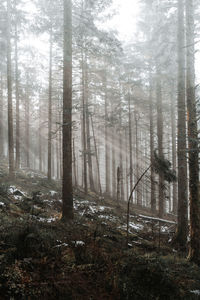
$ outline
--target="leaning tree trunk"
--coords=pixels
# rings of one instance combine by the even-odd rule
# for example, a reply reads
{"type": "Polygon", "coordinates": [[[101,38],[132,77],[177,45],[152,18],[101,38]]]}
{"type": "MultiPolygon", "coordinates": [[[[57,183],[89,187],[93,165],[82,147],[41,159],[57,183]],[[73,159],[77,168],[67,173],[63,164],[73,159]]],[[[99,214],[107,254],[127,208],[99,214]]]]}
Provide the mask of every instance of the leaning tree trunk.
{"type": "Polygon", "coordinates": [[[193,0],[186,0],[186,23],[187,65],[187,76],[186,80],[187,86],[187,99],[188,121],[188,137],[189,159],[189,181],[190,203],[190,243],[189,256],[190,260],[196,263],[200,264],[200,210],[199,187],[199,175],[198,152],[199,152],[198,145],[197,121],[196,116],[195,82],[194,53],[194,13],[193,0]]]}
{"type": "Polygon", "coordinates": [[[72,220],[74,216],[73,211],[73,198],[72,175],[72,4],[71,0],[64,0],[64,31],[63,60],[64,64],[63,69],[63,171],[62,194],[62,199],[63,203],[62,210],[62,218],[64,221],[68,221],[72,220]]]}
{"type": "Polygon", "coordinates": [[[13,114],[12,93],[12,81],[11,60],[11,4],[10,0],[7,0],[7,81],[8,101],[8,144],[9,164],[9,175],[11,178],[14,177],[14,147],[13,128],[13,114]]]}

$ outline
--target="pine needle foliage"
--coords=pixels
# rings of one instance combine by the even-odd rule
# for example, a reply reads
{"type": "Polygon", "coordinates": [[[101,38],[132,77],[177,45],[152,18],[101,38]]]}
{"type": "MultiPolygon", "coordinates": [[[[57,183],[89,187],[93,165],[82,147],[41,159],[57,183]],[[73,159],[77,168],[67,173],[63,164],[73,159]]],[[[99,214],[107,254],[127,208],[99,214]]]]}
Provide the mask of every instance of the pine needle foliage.
{"type": "Polygon", "coordinates": [[[153,166],[155,173],[159,174],[163,174],[164,176],[164,180],[170,183],[175,182],[177,179],[175,170],[172,170],[171,167],[171,162],[163,156],[162,157],[158,156],[158,155],[155,149],[154,154],[154,161],[153,166]]]}

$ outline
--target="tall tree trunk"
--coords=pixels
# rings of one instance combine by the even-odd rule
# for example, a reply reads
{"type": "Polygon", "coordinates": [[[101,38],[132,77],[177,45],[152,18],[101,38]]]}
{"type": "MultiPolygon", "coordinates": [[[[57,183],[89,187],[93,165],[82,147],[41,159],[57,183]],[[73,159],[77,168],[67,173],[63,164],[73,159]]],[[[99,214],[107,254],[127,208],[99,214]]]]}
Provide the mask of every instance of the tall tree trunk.
{"type": "Polygon", "coordinates": [[[151,169],[150,181],[151,183],[151,209],[152,213],[155,213],[156,211],[156,204],[155,185],[155,175],[153,166],[154,160],[154,131],[153,112],[153,101],[152,88],[153,90],[152,83],[152,77],[151,72],[150,70],[149,80],[149,84],[150,88],[149,91],[149,109],[150,127],[150,151],[151,169]]]}
{"type": "Polygon", "coordinates": [[[120,187],[121,175],[121,171],[119,166],[118,165],[117,172],[117,203],[119,206],[120,196],[120,187]]]}
{"type": "MultiPolygon", "coordinates": [[[[160,77],[161,75],[159,70],[157,66],[156,83],[156,90],[157,110],[157,127],[158,147],[158,155],[161,159],[164,158],[163,151],[163,112],[161,84],[161,80],[160,77]]],[[[164,188],[164,176],[161,172],[159,175],[159,217],[162,218],[164,213],[164,188]]]]}
{"type": "Polygon", "coordinates": [[[0,142],[1,140],[0,147],[0,157],[3,157],[4,155],[4,123],[3,119],[4,115],[3,111],[4,103],[3,105],[4,100],[3,93],[3,77],[1,73],[0,93],[0,142]]]}
{"type": "MultiPolygon", "coordinates": [[[[177,155],[176,150],[177,152],[176,141],[176,115],[175,110],[176,112],[174,97],[174,91],[173,89],[171,96],[171,102],[170,106],[171,110],[171,127],[172,145],[172,150],[171,148],[172,154],[172,164],[173,170],[176,170],[177,168],[177,155]]],[[[178,202],[177,195],[177,182],[173,182],[173,190],[172,197],[173,201],[172,210],[174,214],[177,214],[177,206],[178,202]]],[[[186,165],[186,170],[187,168],[187,163],[186,165]]],[[[185,158],[186,160],[186,156],[185,154],[185,158]]],[[[186,139],[186,134],[185,137],[186,139]]],[[[187,180],[186,183],[187,185],[187,180]]]]}
{"type": "Polygon", "coordinates": [[[186,130],[185,107],[185,69],[184,36],[184,14],[183,1],[179,0],[178,5],[178,100],[178,147],[177,151],[178,155],[178,223],[177,230],[176,239],[179,244],[181,248],[185,249],[187,241],[188,225],[188,214],[187,191],[187,172],[186,149],[186,130]]]}
{"type": "MultiPolygon", "coordinates": [[[[85,111],[86,115],[85,117],[86,121],[86,129],[87,143],[87,147],[88,165],[89,176],[90,190],[94,192],[95,190],[93,176],[92,159],[92,155],[90,139],[91,139],[90,134],[90,130],[89,113],[89,102],[88,85],[88,69],[87,62],[86,60],[85,67],[85,101],[86,107],[85,111]]],[[[85,59],[87,59],[86,57],[85,59]]]]}
{"type": "Polygon", "coordinates": [[[133,159],[132,142],[132,130],[131,113],[131,100],[130,91],[128,91],[128,110],[129,122],[128,120],[129,124],[129,153],[130,169],[130,195],[133,187],[133,159]]]}
{"type": "Polygon", "coordinates": [[[26,90],[25,101],[25,149],[26,167],[29,168],[30,168],[30,105],[29,100],[30,102],[29,93],[29,88],[28,73],[27,76],[26,90]]]}
{"type": "Polygon", "coordinates": [[[115,131],[115,127],[113,127],[112,134],[112,196],[114,200],[116,197],[116,153],[115,149],[116,145],[115,146],[116,140],[115,131]]]}
{"type": "Polygon", "coordinates": [[[19,169],[20,165],[20,119],[19,100],[19,80],[18,61],[18,39],[17,20],[17,15],[16,4],[16,0],[15,1],[14,3],[15,7],[15,86],[16,104],[16,158],[15,165],[16,169],[19,169]]]}
{"type": "Polygon", "coordinates": [[[94,130],[94,126],[92,116],[90,116],[91,120],[92,131],[93,135],[94,144],[95,152],[96,161],[97,169],[98,177],[98,181],[100,196],[102,195],[101,181],[100,174],[100,169],[99,162],[98,153],[96,139],[94,130]]]}
{"type": "Polygon", "coordinates": [[[88,191],[87,176],[87,156],[86,137],[86,112],[85,93],[85,66],[83,54],[83,50],[82,53],[82,133],[83,151],[83,175],[84,191],[86,195],[88,191]]]}
{"type": "Polygon", "coordinates": [[[64,62],[63,71],[63,172],[62,195],[63,204],[62,209],[62,219],[66,221],[72,220],[74,216],[73,211],[73,198],[72,175],[72,4],[71,0],[64,0],[64,43],[63,47],[64,49],[63,58],[64,62]]]}
{"type": "Polygon", "coordinates": [[[77,182],[76,169],[76,162],[75,147],[75,138],[73,138],[73,166],[74,178],[74,182],[75,188],[77,186],[77,182]]]}
{"type": "MultiPolygon", "coordinates": [[[[63,162],[62,157],[63,152],[62,149],[62,131],[60,128],[59,133],[59,160],[60,164],[59,162],[60,166],[60,178],[64,177],[63,176],[63,165],[62,160],[63,162]]],[[[62,124],[62,113],[60,108],[59,115],[59,124],[62,124]]]]}
{"type": "MultiPolygon", "coordinates": [[[[138,131],[139,116],[135,110],[135,136],[136,152],[136,181],[137,181],[140,175],[139,174],[139,129],[138,131]]],[[[141,188],[141,184],[137,186],[136,191],[136,201],[138,206],[142,206],[142,199],[141,188]]]]}
{"type": "Polygon", "coordinates": [[[39,141],[38,144],[39,152],[38,150],[39,154],[39,171],[42,172],[42,141],[41,128],[42,130],[41,117],[42,114],[41,109],[41,97],[39,100],[39,117],[38,132],[39,141]]]}
{"type": "MultiPolygon", "coordinates": [[[[126,158],[125,156],[126,164],[125,174],[126,190],[126,199],[130,198],[129,197],[129,182],[128,178],[129,170],[129,166],[128,157],[129,159],[128,155],[128,151],[126,151],[126,158]]],[[[126,128],[125,131],[125,149],[128,149],[128,128],[126,128]]]]}
{"type": "Polygon", "coordinates": [[[14,146],[13,127],[13,114],[12,93],[12,80],[11,59],[11,4],[10,0],[7,0],[7,81],[8,101],[8,143],[9,163],[9,175],[11,178],[14,177],[14,146]]]}
{"type": "Polygon", "coordinates": [[[104,90],[105,94],[104,96],[105,104],[104,102],[105,114],[105,176],[106,192],[105,190],[106,196],[109,196],[110,194],[110,162],[109,158],[110,150],[108,138],[108,104],[107,87],[107,78],[106,69],[103,81],[104,79],[103,85],[104,83],[104,90]]]}
{"type": "Polygon", "coordinates": [[[50,28],[49,47],[49,88],[48,107],[48,170],[47,174],[48,180],[51,180],[52,178],[52,50],[53,46],[52,37],[52,23],[50,28]]]}
{"type": "Polygon", "coordinates": [[[189,181],[190,203],[190,247],[189,256],[190,260],[196,263],[200,264],[200,210],[199,187],[199,175],[198,152],[199,152],[198,145],[197,121],[196,116],[195,82],[194,51],[194,7],[193,0],[186,0],[186,25],[187,65],[187,76],[186,80],[187,86],[187,99],[188,121],[188,136],[189,158],[189,181]]]}
{"type": "Polygon", "coordinates": [[[124,174],[123,169],[123,150],[122,145],[123,147],[122,134],[122,125],[121,108],[121,104],[120,106],[119,119],[120,123],[119,136],[119,148],[120,154],[119,152],[120,156],[119,158],[120,164],[120,176],[121,174],[120,183],[120,196],[121,194],[120,200],[123,201],[124,201],[124,187],[123,172],[124,174]]]}

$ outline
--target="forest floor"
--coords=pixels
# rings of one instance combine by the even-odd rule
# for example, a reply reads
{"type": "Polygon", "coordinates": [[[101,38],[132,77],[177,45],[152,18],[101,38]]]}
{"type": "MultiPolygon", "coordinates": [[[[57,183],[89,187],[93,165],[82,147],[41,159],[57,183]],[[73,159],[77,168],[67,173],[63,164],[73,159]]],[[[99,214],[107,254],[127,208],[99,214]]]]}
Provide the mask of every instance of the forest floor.
{"type": "Polygon", "coordinates": [[[126,236],[126,206],[122,204],[118,207],[108,200],[99,201],[93,193],[86,197],[77,189],[74,196],[75,219],[74,223],[65,224],[60,221],[61,215],[61,187],[59,182],[53,181],[49,182],[45,176],[30,170],[19,171],[14,182],[9,181],[6,162],[0,169],[0,299],[49,299],[77,300],[92,299],[132,299],[200,299],[200,268],[187,261],[183,254],[177,252],[170,243],[175,230],[175,223],[171,220],[161,220],[151,217],[149,213],[132,208],[130,218],[129,241],[127,247],[126,236]]]}

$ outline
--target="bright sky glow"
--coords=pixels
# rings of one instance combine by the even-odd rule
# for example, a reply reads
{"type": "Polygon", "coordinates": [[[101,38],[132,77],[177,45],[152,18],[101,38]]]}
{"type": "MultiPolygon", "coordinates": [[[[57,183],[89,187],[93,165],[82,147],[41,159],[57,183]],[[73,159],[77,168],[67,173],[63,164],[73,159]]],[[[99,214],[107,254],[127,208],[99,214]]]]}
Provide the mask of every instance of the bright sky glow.
{"type": "Polygon", "coordinates": [[[109,27],[110,27],[119,31],[119,35],[120,39],[125,40],[129,40],[134,37],[134,33],[136,32],[136,25],[138,21],[140,7],[139,9],[139,0],[114,0],[114,7],[118,13],[109,23],[109,27]]]}

